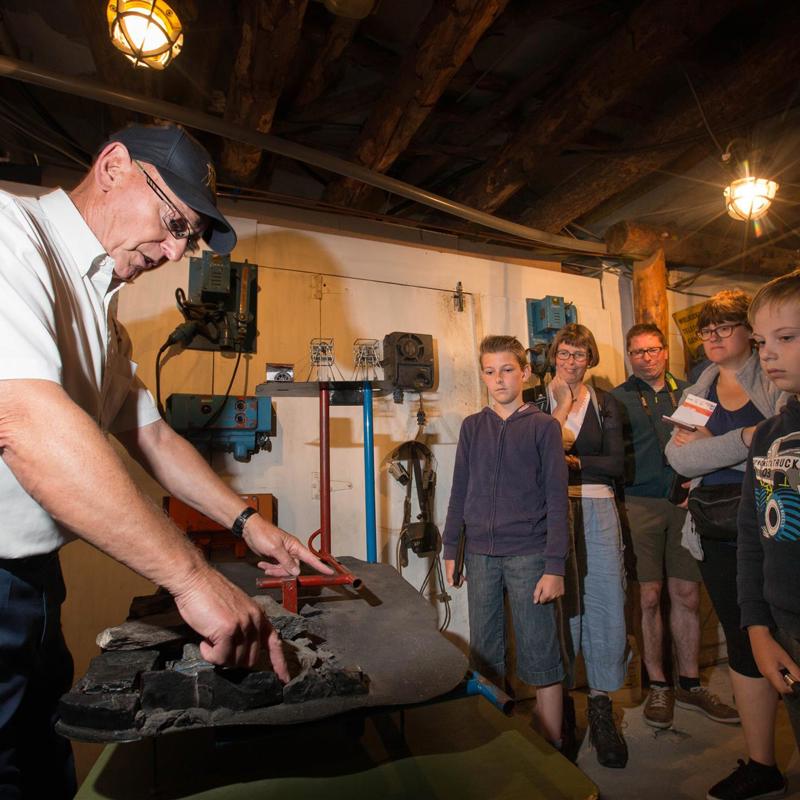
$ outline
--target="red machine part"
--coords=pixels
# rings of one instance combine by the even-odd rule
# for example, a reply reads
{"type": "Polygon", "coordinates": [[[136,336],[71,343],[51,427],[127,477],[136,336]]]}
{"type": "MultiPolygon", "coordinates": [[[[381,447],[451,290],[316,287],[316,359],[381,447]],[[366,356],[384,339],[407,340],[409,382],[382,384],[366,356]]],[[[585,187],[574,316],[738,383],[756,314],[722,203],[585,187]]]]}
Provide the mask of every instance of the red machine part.
{"type": "MultiPolygon", "coordinates": [[[[176,498],[169,496],[163,498],[163,509],[177,527],[184,531],[191,540],[208,558],[213,549],[233,549],[236,558],[242,558],[248,553],[248,547],[242,539],[236,537],[227,529],[176,498]]],[[[242,496],[243,503],[257,510],[261,516],[277,524],[277,502],[272,494],[252,494],[242,496]]]]}

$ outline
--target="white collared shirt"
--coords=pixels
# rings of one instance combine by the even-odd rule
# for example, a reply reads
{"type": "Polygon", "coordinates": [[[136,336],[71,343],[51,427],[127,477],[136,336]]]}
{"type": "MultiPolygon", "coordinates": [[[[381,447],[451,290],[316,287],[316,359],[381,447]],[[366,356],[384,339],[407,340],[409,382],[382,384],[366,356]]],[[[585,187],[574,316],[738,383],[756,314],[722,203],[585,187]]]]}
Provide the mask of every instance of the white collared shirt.
{"type": "MultiPolygon", "coordinates": [[[[136,364],[130,360],[130,339],[115,318],[117,286],[113,280],[114,265],[66,193],[59,189],[38,199],[0,193],[0,380],[25,379],[53,381],[106,432],[118,432],[150,424],[160,418],[151,395],[135,375],[136,364]]],[[[17,558],[51,552],[71,538],[23,488],[0,458],[0,506],[4,518],[0,531],[0,558],[17,558]]]]}

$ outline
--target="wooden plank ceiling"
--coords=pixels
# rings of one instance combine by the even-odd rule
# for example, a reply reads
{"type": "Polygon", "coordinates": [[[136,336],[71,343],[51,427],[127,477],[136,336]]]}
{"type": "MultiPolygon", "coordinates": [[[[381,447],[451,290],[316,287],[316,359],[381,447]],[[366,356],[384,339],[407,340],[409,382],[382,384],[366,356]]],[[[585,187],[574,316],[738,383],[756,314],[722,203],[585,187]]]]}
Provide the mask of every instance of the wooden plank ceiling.
{"type": "MultiPolygon", "coordinates": [[[[318,0],[172,0],[185,28],[185,49],[163,74],[134,70],[108,43],[104,0],[4,0],[0,5],[0,46],[5,53],[69,74],[92,75],[105,84],[177,103],[341,156],[468,205],[550,232],[608,241],[612,249],[631,245],[630,231],[645,232],[637,241],[666,241],[668,261],[702,267],[781,272],[797,263],[800,169],[797,163],[800,51],[792,37],[800,16],[798,4],[711,0],[381,0],[363,21],[333,15],[318,0]],[[722,189],[734,176],[720,156],[733,140],[734,168],[749,168],[781,182],[779,197],[765,222],[758,226],[732,221],[723,213],[722,189]]],[[[4,80],[0,81],[0,177],[8,164],[72,166],[86,161],[109,132],[135,117],[127,112],[4,80]]],[[[360,183],[261,152],[250,147],[201,135],[216,157],[224,190],[232,194],[288,198],[402,219],[405,224],[446,226],[490,241],[493,236],[360,183]]]]}

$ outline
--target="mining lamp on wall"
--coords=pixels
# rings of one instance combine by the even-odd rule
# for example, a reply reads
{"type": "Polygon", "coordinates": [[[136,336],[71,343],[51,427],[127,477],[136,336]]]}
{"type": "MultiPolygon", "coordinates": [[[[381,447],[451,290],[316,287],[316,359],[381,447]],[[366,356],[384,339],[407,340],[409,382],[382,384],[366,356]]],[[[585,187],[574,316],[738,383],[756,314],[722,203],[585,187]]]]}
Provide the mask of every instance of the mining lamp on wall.
{"type": "Polygon", "coordinates": [[[751,176],[735,180],[723,191],[728,215],[735,219],[744,221],[757,220],[766,214],[775,196],[779,186],[775,181],[751,176]]]}
{"type": "Polygon", "coordinates": [[[163,0],[111,0],[107,7],[107,17],[111,41],[135,66],[160,70],[165,69],[180,52],[183,45],[183,35],[180,21],[174,10],[163,0]]]}

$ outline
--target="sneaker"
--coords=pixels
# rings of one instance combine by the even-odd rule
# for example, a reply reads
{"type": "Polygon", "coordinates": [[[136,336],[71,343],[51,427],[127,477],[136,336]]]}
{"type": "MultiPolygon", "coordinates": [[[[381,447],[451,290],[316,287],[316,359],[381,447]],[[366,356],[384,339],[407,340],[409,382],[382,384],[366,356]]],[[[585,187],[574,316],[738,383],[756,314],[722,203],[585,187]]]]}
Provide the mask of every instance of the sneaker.
{"type": "Polygon", "coordinates": [[[628,755],[627,746],[623,738],[616,728],[612,713],[612,704],[610,698],[605,695],[589,696],[588,709],[589,735],[590,742],[596,751],[598,761],[602,766],[612,768],[623,768],[627,765],[628,755]]]}
{"type": "Polygon", "coordinates": [[[644,723],[656,728],[669,728],[672,724],[675,699],[675,693],[672,687],[666,686],[651,686],[643,711],[644,723]]]}
{"type": "Polygon", "coordinates": [[[768,768],[756,766],[739,759],[737,768],[726,778],[714,785],[707,794],[707,800],[755,800],[767,798],[775,798],[784,796],[787,788],[786,780],[777,767],[768,768]]]}
{"type": "Polygon", "coordinates": [[[699,711],[707,716],[710,720],[728,724],[737,724],[741,721],[738,712],[735,708],[724,703],[714,694],[704,687],[696,687],[690,690],[685,690],[677,686],[675,690],[675,701],[678,707],[699,711]]]}

